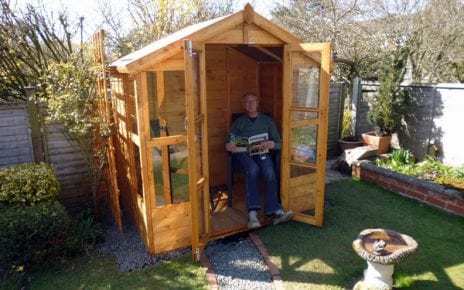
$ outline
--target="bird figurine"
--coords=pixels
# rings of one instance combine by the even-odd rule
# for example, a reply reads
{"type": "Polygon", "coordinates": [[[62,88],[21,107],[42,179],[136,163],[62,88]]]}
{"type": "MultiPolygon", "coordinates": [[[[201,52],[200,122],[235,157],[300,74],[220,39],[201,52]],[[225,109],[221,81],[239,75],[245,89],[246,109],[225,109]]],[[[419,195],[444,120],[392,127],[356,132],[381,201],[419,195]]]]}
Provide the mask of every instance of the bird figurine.
{"type": "Polygon", "coordinates": [[[372,246],[374,254],[378,255],[382,255],[384,251],[386,246],[386,242],[385,241],[380,239],[375,241],[372,246]]]}

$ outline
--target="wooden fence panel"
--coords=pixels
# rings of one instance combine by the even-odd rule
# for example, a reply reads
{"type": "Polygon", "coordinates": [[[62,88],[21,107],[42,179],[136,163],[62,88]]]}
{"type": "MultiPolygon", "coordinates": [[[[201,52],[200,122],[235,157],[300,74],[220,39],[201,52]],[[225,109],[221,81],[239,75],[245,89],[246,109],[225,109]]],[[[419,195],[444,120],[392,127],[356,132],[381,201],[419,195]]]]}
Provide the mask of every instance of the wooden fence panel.
{"type": "Polygon", "coordinates": [[[75,142],[68,140],[59,125],[51,125],[47,126],[47,147],[49,162],[55,167],[57,174],[57,178],[61,185],[61,190],[59,194],[59,198],[62,203],[69,208],[77,206],[84,203],[90,203],[92,200],[91,182],[87,170],[85,159],[79,148],[75,142]]]}
{"type": "MultiPolygon", "coordinates": [[[[61,186],[61,190],[58,196],[60,201],[69,209],[74,210],[84,204],[92,201],[91,187],[91,183],[88,175],[84,157],[76,144],[68,140],[57,125],[51,125],[41,130],[44,141],[44,149],[50,163],[55,167],[57,174],[57,178],[61,186]]],[[[31,137],[30,118],[27,105],[23,103],[13,104],[6,104],[4,103],[0,105],[0,168],[15,165],[34,162],[34,151],[31,137]]]]}
{"type": "Polygon", "coordinates": [[[341,83],[333,83],[330,88],[329,101],[328,126],[327,154],[328,157],[332,157],[338,155],[339,152],[338,147],[338,140],[340,137],[342,126],[342,121],[344,105],[345,96],[345,89],[346,85],[341,83]]]}
{"type": "Polygon", "coordinates": [[[5,167],[17,164],[32,162],[34,159],[27,115],[27,109],[25,104],[0,104],[0,167],[5,167]]]}

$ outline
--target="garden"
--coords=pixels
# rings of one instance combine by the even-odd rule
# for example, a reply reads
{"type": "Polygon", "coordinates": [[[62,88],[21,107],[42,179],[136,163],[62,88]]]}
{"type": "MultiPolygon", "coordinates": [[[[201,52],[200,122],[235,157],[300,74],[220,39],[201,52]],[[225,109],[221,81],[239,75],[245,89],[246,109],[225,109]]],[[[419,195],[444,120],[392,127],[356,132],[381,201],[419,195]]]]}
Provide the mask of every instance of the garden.
{"type": "MultiPolygon", "coordinates": [[[[255,231],[266,247],[272,261],[279,269],[285,289],[347,289],[362,277],[366,264],[352,249],[352,242],[362,230],[369,228],[382,228],[391,229],[412,236],[420,245],[416,253],[408,257],[395,266],[394,287],[398,289],[452,289],[464,287],[464,252],[460,250],[464,234],[464,218],[438,210],[413,200],[405,198],[366,182],[350,179],[328,184],[326,198],[326,221],[324,227],[319,228],[295,222],[277,226],[269,226],[255,231]]],[[[132,289],[136,288],[155,289],[208,289],[205,271],[200,264],[192,262],[190,255],[179,257],[138,271],[120,272],[112,255],[100,256],[93,254],[92,250],[102,238],[103,228],[86,214],[77,219],[79,223],[73,224],[63,208],[57,203],[46,198],[17,205],[2,203],[2,212],[0,216],[1,238],[2,280],[0,288],[13,289],[23,287],[30,289],[96,289],[105,288],[132,289]]]]}
{"type": "MultiPolygon", "coordinates": [[[[10,104],[22,104],[36,110],[37,136],[27,135],[34,148],[32,163],[22,164],[15,156],[0,168],[0,289],[209,289],[206,270],[189,255],[173,258],[142,269],[122,272],[112,254],[96,255],[111,224],[105,224],[101,218],[110,208],[120,210],[119,200],[105,200],[107,208],[101,210],[101,183],[112,179],[105,176],[110,158],[112,136],[116,135],[110,108],[104,107],[105,114],[96,113],[95,107],[109,106],[108,86],[121,84],[108,84],[106,64],[192,24],[234,13],[233,1],[147,1],[129,1],[127,8],[131,17],[110,9],[114,5],[101,5],[101,22],[108,26],[106,43],[101,43],[100,51],[108,52],[112,60],[95,54],[96,43],[83,42],[83,16],[79,23],[65,12],[52,11],[29,4],[17,7],[7,0],[0,0],[3,7],[0,26],[0,102],[10,104]],[[71,211],[62,203],[63,196],[68,193],[58,181],[56,169],[46,153],[36,153],[37,148],[45,149],[50,139],[46,127],[58,123],[70,145],[58,150],[69,152],[69,147],[77,147],[85,164],[61,165],[77,184],[72,199],[86,198],[79,211],[71,211]],[[84,181],[71,170],[86,166],[91,192],[84,193],[84,181]],[[128,22],[124,17],[132,19],[134,27],[125,27],[128,22]],[[80,30],[80,46],[76,37],[80,30]]],[[[272,262],[277,266],[285,289],[350,289],[363,275],[367,263],[353,251],[352,242],[362,230],[370,228],[390,229],[412,236],[419,244],[418,250],[395,266],[394,289],[464,289],[464,200],[464,166],[453,167],[443,164],[437,155],[418,160],[406,147],[382,156],[372,163],[383,169],[437,184],[448,194],[442,199],[428,189],[421,193],[416,185],[398,183],[403,177],[393,176],[388,182],[370,172],[360,173],[360,177],[331,183],[326,186],[324,226],[320,228],[292,221],[283,225],[263,227],[255,231],[268,251],[272,262]],[[381,188],[386,184],[391,185],[391,191],[381,188]]],[[[368,104],[369,113],[365,116],[375,137],[387,137],[408,127],[410,134],[424,126],[415,114],[418,108],[403,84],[407,75],[409,84],[418,84],[420,97],[423,83],[464,83],[463,36],[464,11],[461,1],[400,1],[392,8],[387,1],[364,2],[360,1],[332,2],[326,5],[293,0],[273,7],[272,21],[286,29],[304,42],[330,42],[333,49],[332,80],[354,86],[353,80],[358,77],[378,82],[378,89],[368,104]]],[[[189,200],[186,163],[172,158],[174,200],[189,200]]],[[[291,138],[305,145],[295,149],[314,159],[315,132],[311,126],[301,131],[293,130],[291,138]]],[[[444,113],[435,89],[430,129],[425,146],[444,140],[433,119],[444,113]],[[438,131],[436,140],[431,139],[433,130],[438,131]]],[[[358,117],[348,109],[343,120],[343,130],[328,128],[348,141],[360,141],[360,136],[354,136],[351,119],[358,117]]],[[[255,45],[263,53],[276,60],[285,59],[285,50],[279,54],[255,45]]],[[[256,33],[247,21],[238,39],[246,45],[245,33],[256,33]]],[[[163,169],[154,161],[153,173],[157,180],[164,180],[163,169]]],[[[133,98],[126,104],[116,104],[125,110],[138,104],[133,98]]],[[[11,135],[10,116],[1,129],[11,135]]],[[[1,145],[2,153],[21,145],[1,145]]],[[[162,192],[167,182],[157,184],[156,192],[162,192]]],[[[159,194],[155,203],[160,206],[166,203],[159,194]]],[[[104,35],[101,24],[94,35],[104,35]]],[[[118,194],[110,183],[108,189],[118,194]]],[[[122,217],[115,214],[115,219],[120,222],[122,217]]],[[[275,87],[275,95],[282,88],[275,87]]]]}
{"type": "Polygon", "coordinates": [[[393,150],[391,154],[383,158],[380,158],[375,161],[375,165],[410,176],[416,177],[423,180],[441,184],[447,187],[458,190],[464,197],[464,166],[456,167],[444,164],[438,160],[428,155],[422,162],[416,162],[413,154],[408,149],[399,149],[397,150],[393,150]]]}

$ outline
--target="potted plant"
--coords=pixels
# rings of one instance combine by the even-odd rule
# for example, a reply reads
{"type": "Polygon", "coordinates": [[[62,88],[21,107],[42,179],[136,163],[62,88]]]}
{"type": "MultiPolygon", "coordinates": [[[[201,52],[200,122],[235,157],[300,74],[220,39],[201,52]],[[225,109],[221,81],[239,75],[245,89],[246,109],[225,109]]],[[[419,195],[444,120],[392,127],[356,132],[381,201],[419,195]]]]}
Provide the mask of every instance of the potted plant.
{"type": "Polygon", "coordinates": [[[374,131],[362,134],[363,141],[367,144],[378,147],[378,154],[386,153],[389,151],[391,136],[394,133],[402,126],[402,121],[407,109],[407,101],[408,97],[407,92],[401,89],[400,85],[403,79],[405,71],[405,64],[407,57],[407,49],[401,48],[385,58],[379,78],[380,84],[378,93],[370,105],[370,110],[368,114],[368,120],[370,124],[374,126],[374,131]]]}
{"type": "Polygon", "coordinates": [[[346,150],[361,146],[363,145],[363,143],[358,136],[354,136],[352,126],[352,114],[351,110],[347,109],[346,109],[343,114],[343,118],[342,127],[341,137],[338,141],[339,148],[342,153],[346,150]]]}

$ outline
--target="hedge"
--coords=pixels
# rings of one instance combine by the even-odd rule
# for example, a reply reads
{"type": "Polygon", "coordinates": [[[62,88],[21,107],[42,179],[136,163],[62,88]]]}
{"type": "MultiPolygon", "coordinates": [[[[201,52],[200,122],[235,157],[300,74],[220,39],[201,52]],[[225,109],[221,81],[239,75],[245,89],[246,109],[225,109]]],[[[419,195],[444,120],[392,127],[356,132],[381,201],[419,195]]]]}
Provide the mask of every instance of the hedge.
{"type": "Polygon", "coordinates": [[[59,183],[56,177],[56,171],[51,165],[44,163],[37,164],[33,163],[29,164],[28,163],[6,168],[0,170],[0,203],[11,205],[17,204],[28,205],[33,205],[40,202],[47,201],[55,201],[59,190],[59,183]]]}

